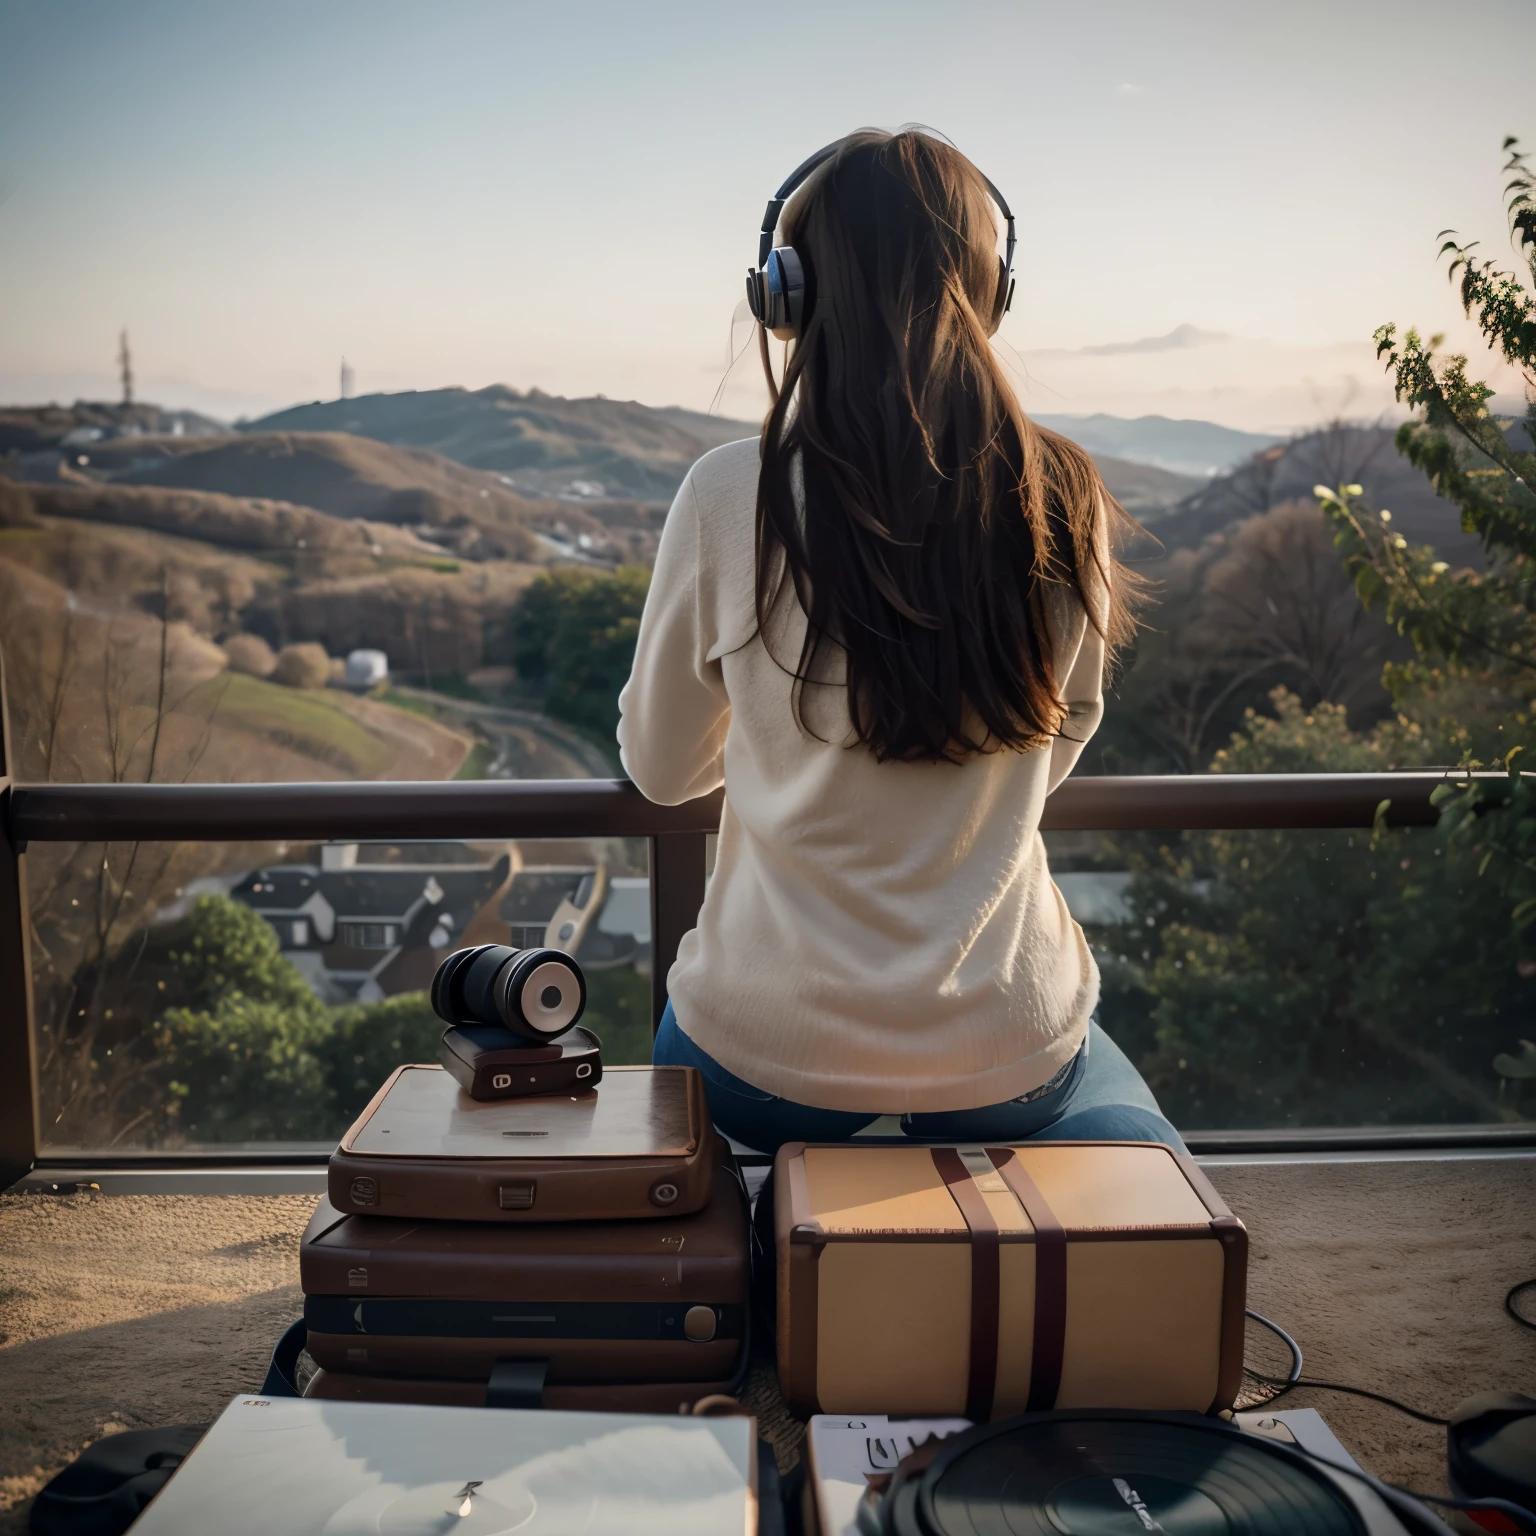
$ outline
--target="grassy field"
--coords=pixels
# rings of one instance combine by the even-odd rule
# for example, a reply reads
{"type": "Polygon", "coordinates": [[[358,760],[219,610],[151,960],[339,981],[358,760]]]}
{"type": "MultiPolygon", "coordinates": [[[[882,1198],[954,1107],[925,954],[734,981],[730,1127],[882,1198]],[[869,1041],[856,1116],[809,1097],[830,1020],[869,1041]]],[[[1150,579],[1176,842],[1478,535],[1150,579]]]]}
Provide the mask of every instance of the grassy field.
{"type": "Polygon", "coordinates": [[[341,699],[322,690],[294,689],[243,674],[227,673],[202,687],[223,690],[217,709],[217,723],[226,728],[243,730],[334,768],[345,776],[368,779],[387,771],[395,755],[389,746],[373,735],[347,711],[341,699]]]}
{"type": "Polygon", "coordinates": [[[495,750],[489,742],[477,738],[468,755],[454,777],[460,780],[479,780],[485,778],[489,767],[495,758],[495,750]]]}
{"type": "Polygon", "coordinates": [[[435,721],[439,718],[439,711],[430,701],[411,694],[404,693],[390,686],[386,685],[374,690],[370,696],[379,702],[404,711],[435,721]]]}

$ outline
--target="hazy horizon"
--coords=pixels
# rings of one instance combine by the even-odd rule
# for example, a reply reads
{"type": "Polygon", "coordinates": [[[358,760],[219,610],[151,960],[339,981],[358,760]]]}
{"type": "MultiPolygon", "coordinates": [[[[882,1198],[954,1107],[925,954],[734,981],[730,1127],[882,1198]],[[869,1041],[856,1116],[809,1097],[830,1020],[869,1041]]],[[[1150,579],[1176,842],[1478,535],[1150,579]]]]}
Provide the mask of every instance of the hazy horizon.
{"type": "Polygon", "coordinates": [[[948,135],[1000,184],[1019,218],[1018,298],[998,340],[1030,411],[1200,418],[1250,430],[1284,431],[1330,414],[1378,415],[1392,404],[1369,334],[1389,319],[1476,346],[1434,255],[1436,231],[1451,225],[1512,266],[1501,212],[1500,140],[1512,132],[1536,147],[1523,64],[1536,40],[1536,9],[1517,0],[1479,0],[1451,15],[1428,4],[1288,5],[1282,14],[1213,5],[1017,5],[778,7],[771,30],[758,10],[695,5],[563,7],[552,14],[472,0],[421,9],[340,1],[322,8],[64,2],[0,13],[0,399],[114,398],[117,332],[131,331],[141,397],[232,419],[335,394],[341,356],[354,367],[357,393],[501,382],[570,396],[596,394],[752,416],[763,398],[752,350],[721,380],[750,329],[733,321],[764,200],[803,154],[855,126],[921,121],[948,135]]]}

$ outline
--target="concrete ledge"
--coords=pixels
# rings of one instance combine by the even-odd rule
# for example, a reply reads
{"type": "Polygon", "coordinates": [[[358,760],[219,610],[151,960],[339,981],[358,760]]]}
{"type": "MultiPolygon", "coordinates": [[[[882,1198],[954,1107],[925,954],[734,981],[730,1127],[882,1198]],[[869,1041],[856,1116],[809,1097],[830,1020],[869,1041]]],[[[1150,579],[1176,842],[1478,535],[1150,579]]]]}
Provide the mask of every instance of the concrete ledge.
{"type": "MultiPolygon", "coordinates": [[[[74,1166],[42,1166],[22,1178],[4,1193],[69,1194],[79,1192],[112,1195],[271,1195],[306,1194],[318,1197],[326,1188],[325,1164],[272,1166],[216,1163],[174,1167],[74,1166]]],[[[1236,1152],[1197,1155],[1196,1162],[1208,1169],[1343,1164],[1536,1161],[1536,1146],[1512,1144],[1468,1147],[1424,1147],[1236,1152]]],[[[755,1190],[769,1162],[749,1153],[756,1166],[748,1167],[749,1181],[755,1190]]]]}

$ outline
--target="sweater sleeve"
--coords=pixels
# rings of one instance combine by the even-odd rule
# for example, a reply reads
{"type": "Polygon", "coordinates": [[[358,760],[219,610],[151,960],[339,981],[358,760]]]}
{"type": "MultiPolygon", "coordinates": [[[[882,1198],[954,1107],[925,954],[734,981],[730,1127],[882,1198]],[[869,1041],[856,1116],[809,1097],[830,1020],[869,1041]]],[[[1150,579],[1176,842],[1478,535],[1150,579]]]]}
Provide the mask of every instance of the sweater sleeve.
{"type": "Polygon", "coordinates": [[[723,784],[723,754],[731,712],[719,661],[711,659],[713,603],[708,600],[697,496],[690,476],[681,486],[663,528],[649,591],[641,618],[632,673],[619,698],[620,719],[617,733],[623,767],[640,791],[651,801],[672,806],[708,793],[723,784]]]}
{"type": "Polygon", "coordinates": [[[1046,794],[1054,792],[1074,768],[1087,742],[1098,728],[1104,712],[1102,680],[1105,655],[1104,640],[1091,624],[1085,624],[1081,643],[1062,692],[1068,713],[1052,743],[1046,794]]]}
{"type": "MultiPolygon", "coordinates": [[[[1103,635],[1085,612],[1074,603],[1076,622],[1081,625],[1081,636],[1060,691],[1068,713],[1052,743],[1046,794],[1054,792],[1073,770],[1085,746],[1101,722],[1104,711],[1103,683],[1106,649],[1103,635]]],[[[1106,512],[1101,502],[1095,535],[1102,569],[1084,572],[1086,594],[1101,627],[1107,623],[1109,604],[1107,582],[1110,560],[1106,512]]]]}

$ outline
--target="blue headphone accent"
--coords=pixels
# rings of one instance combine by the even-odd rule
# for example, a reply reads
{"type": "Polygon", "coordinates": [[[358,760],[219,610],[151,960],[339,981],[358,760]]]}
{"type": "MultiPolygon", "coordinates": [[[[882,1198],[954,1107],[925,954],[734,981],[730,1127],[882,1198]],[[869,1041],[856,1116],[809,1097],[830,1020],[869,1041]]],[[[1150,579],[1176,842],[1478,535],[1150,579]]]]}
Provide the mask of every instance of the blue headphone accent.
{"type": "MultiPolygon", "coordinates": [[[[798,331],[803,317],[805,282],[804,264],[793,246],[774,246],[773,241],[785,203],[806,179],[841,148],[841,139],[809,156],[787,177],[767,204],[760,232],[757,266],[749,269],[746,281],[748,305],[754,317],[770,331],[798,331]]],[[[1003,296],[1000,314],[1009,312],[1014,292],[1013,258],[1016,246],[1015,218],[1000,191],[985,174],[978,171],[1006,223],[1006,255],[1001,259],[999,289],[1003,296]]]]}

